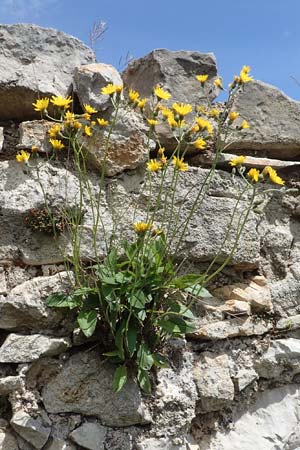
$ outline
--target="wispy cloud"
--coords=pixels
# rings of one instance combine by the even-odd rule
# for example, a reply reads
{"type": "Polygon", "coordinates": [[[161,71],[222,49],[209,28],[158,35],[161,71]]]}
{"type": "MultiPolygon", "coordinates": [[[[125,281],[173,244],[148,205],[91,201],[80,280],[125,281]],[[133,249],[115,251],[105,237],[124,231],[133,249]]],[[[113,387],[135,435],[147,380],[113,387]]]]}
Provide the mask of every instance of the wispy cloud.
{"type": "Polygon", "coordinates": [[[40,15],[45,9],[54,4],[59,2],[57,0],[0,0],[1,2],[0,9],[1,13],[8,16],[12,16],[19,20],[23,20],[33,16],[36,17],[40,15]]]}

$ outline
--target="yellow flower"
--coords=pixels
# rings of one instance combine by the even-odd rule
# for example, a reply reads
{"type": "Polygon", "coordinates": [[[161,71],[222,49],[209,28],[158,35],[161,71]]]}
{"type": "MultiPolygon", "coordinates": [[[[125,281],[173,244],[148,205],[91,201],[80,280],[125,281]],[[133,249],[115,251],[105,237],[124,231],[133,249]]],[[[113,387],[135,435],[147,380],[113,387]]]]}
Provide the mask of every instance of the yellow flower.
{"type": "Polygon", "coordinates": [[[208,79],[208,75],[197,75],[196,77],[199,82],[203,85],[207,80],[208,79]]]}
{"type": "Polygon", "coordinates": [[[50,139],[49,141],[52,146],[55,150],[61,150],[65,147],[61,140],[54,139],[50,139]]]}
{"type": "Polygon", "coordinates": [[[31,155],[30,154],[30,153],[23,150],[21,150],[16,156],[16,160],[21,163],[27,163],[31,155]]]}
{"type": "Polygon", "coordinates": [[[189,131],[192,133],[197,133],[199,130],[199,126],[196,124],[194,124],[190,129],[189,131]]]}
{"type": "Polygon", "coordinates": [[[65,119],[64,122],[65,126],[73,127],[75,122],[75,114],[69,111],[66,111],[64,118],[65,119]]]}
{"type": "Polygon", "coordinates": [[[193,145],[196,149],[201,150],[203,150],[206,146],[207,145],[205,140],[201,139],[203,138],[198,138],[194,143],[193,141],[193,145]]]}
{"type": "Polygon", "coordinates": [[[164,147],[160,147],[158,150],[158,154],[159,156],[163,156],[165,151],[165,148],[164,147]]]}
{"type": "Polygon", "coordinates": [[[32,153],[37,153],[39,151],[39,147],[35,145],[32,145],[31,150],[32,153]]]}
{"type": "Polygon", "coordinates": [[[147,119],[147,121],[151,127],[155,127],[158,123],[158,120],[152,119],[147,119]]]}
{"type": "Polygon", "coordinates": [[[148,170],[152,172],[158,172],[162,167],[162,163],[154,159],[149,159],[151,160],[147,162],[147,170],[148,170]]]}
{"type": "Polygon", "coordinates": [[[167,157],[164,155],[163,154],[160,158],[160,161],[163,166],[165,166],[167,163],[167,157]]]}
{"type": "Polygon", "coordinates": [[[240,128],[242,129],[246,129],[250,128],[250,126],[246,120],[243,120],[241,125],[240,128]]]}
{"type": "Polygon", "coordinates": [[[169,100],[167,99],[171,98],[171,94],[165,90],[158,86],[156,86],[153,91],[156,96],[159,100],[169,100]]]}
{"type": "Polygon", "coordinates": [[[90,114],[86,112],[87,113],[82,114],[83,119],[87,120],[85,121],[90,121],[91,119],[91,115],[90,114]]]}
{"type": "Polygon", "coordinates": [[[214,81],[214,85],[219,88],[223,90],[222,80],[220,77],[218,78],[214,81]]]}
{"type": "Polygon", "coordinates": [[[274,169],[270,166],[266,166],[263,170],[263,175],[268,175],[271,182],[272,182],[275,184],[284,185],[285,183],[285,182],[282,178],[278,176],[276,170],[274,169]]]}
{"type": "Polygon", "coordinates": [[[49,130],[48,133],[50,136],[50,138],[56,138],[59,133],[60,133],[61,129],[61,125],[57,124],[53,125],[49,130]]]}
{"type": "Polygon", "coordinates": [[[53,105],[58,107],[61,108],[68,109],[73,100],[72,100],[70,96],[68,97],[56,96],[52,96],[52,99],[50,100],[53,105]]]}
{"type": "Polygon", "coordinates": [[[86,113],[90,114],[94,114],[98,112],[96,109],[91,106],[87,104],[84,104],[84,109],[86,113]]]}
{"type": "Polygon", "coordinates": [[[232,122],[238,118],[240,114],[237,112],[233,111],[229,113],[229,120],[232,122]]]}
{"type": "Polygon", "coordinates": [[[134,227],[134,231],[138,234],[142,234],[146,232],[152,228],[152,224],[143,222],[137,222],[132,226],[134,227]]]}
{"type": "Polygon", "coordinates": [[[207,115],[208,113],[208,112],[207,108],[203,105],[198,105],[196,108],[197,112],[201,113],[203,115],[207,115]]]}
{"type": "Polygon", "coordinates": [[[119,94],[122,92],[123,88],[123,86],[121,85],[115,85],[111,83],[109,83],[109,84],[101,89],[101,93],[104,95],[112,95],[115,93],[119,94]]]}
{"type": "Polygon", "coordinates": [[[259,180],[260,171],[259,170],[255,168],[251,168],[248,172],[247,175],[251,180],[253,182],[257,183],[259,180]]]}
{"type": "Polygon", "coordinates": [[[218,117],[220,114],[220,110],[216,108],[212,108],[209,112],[209,116],[212,117],[218,117]]]}
{"type": "Polygon", "coordinates": [[[249,76],[250,69],[251,70],[249,66],[243,66],[242,70],[240,71],[240,75],[238,80],[239,84],[243,84],[249,82],[251,82],[253,80],[253,76],[249,76]]]}
{"type": "Polygon", "coordinates": [[[213,133],[213,128],[211,124],[208,120],[201,118],[196,118],[197,125],[198,125],[200,130],[207,130],[208,133],[211,134],[213,133]]]}
{"type": "Polygon", "coordinates": [[[165,107],[161,107],[160,109],[161,113],[164,117],[168,119],[170,117],[174,118],[174,114],[173,113],[169,108],[165,107]]]}
{"type": "Polygon", "coordinates": [[[233,159],[228,163],[233,167],[239,166],[241,165],[245,162],[246,158],[245,156],[237,156],[237,157],[233,159]]]}
{"type": "Polygon", "coordinates": [[[167,120],[170,127],[173,128],[180,128],[186,125],[186,122],[183,120],[175,120],[174,116],[172,115],[173,116],[169,116],[167,120]]]}
{"type": "Polygon", "coordinates": [[[144,108],[147,101],[147,98],[144,98],[139,100],[137,106],[138,104],[138,107],[142,110],[144,108]]]}
{"type": "Polygon", "coordinates": [[[31,104],[35,107],[34,110],[37,111],[42,112],[46,110],[47,110],[49,103],[49,98],[41,98],[43,99],[39,99],[34,103],[31,104]]]}
{"type": "Polygon", "coordinates": [[[82,126],[82,125],[79,121],[75,120],[72,125],[75,129],[79,130],[82,126]]]}
{"type": "Polygon", "coordinates": [[[89,137],[92,136],[93,132],[92,134],[92,129],[88,126],[86,125],[84,128],[84,134],[89,137]]]}
{"type": "Polygon", "coordinates": [[[178,170],[183,171],[187,171],[188,169],[188,164],[186,163],[184,163],[183,158],[179,158],[175,156],[173,156],[173,163],[178,170]]]}
{"type": "Polygon", "coordinates": [[[97,122],[99,126],[104,127],[109,125],[109,121],[106,120],[102,118],[97,118],[97,122]]]}
{"type": "Polygon", "coordinates": [[[178,115],[183,117],[191,112],[192,112],[193,107],[189,104],[179,103],[175,102],[177,103],[173,103],[172,108],[174,112],[178,114],[178,115]]]}
{"type": "Polygon", "coordinates": [[[139,100],[140,95],[137,91],[133,90],[130,90],[129,93],[129,98],[132,103],[137,103],[139,100]]]}
{"type": "Polygon", "coordinates": [[[251,69],[250,66],[246,66],[245,64],[242,68],[241,72],[248,74],[249,73],[251,69]]]}

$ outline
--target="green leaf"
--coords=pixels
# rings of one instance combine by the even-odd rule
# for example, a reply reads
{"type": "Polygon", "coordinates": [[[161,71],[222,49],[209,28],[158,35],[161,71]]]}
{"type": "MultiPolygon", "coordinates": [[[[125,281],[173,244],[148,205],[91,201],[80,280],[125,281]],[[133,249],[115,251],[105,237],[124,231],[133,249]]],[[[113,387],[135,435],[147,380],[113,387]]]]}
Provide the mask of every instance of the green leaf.
{"type": "Polygon", "coordinates": [[[130,323],[129,322],[129,327],[127,332],[125,336],[126,345],[131,358],[134,353],[136,349],[137,337],[137,335],[138,331],[136,326],[130,323]]]}
{"type": "Polygon", "coordinates": [[[154,365],[160,368],[169,368],[169,364],[166,358],[165,358],[161,355],[157,353],[153,353],[152,355],[153,357],[154,365]]]}
{"type": "Polygon", "coordinates": [[[118,354],[121,359],[124,360],[125,356],[124,349],[124,341],[123,343],[124,338],[124,334],[126,323],[126,322],[124,319],[121,324],[118,328],[116,332],[115,339],[116,346],[118,350],[118,354]]]}
{"type": "Polygon", "coordinates": [[[114,375],[113,386],[114,391],[117,393],[122,389],[125,384],[127,380],[127,369],[124,365],[117,368],[114,375]]]}
{"type": "Polygon", "coordinates": [[[179,302],[174,302],[169,305],[170,311],[181,315],[182,317],[186,317],[190,319],[194,319],[195,318],[192,312],[188,307],[183,304],[179,302]]]}
{"type": "Polygon", "coordinates": [[[127,298],[131,306],[138,309],[143,309],[148,300],[146,296],[143,291],[138,291],[140,292],[136,292],[127,298]]]}
{"type": "Polygon", "coordinates": [[[193,286],[197,283],[201,282],[203,278],[203,276],[199,274],[188,274],[176,278],[171,280],[169,284],[170,287],[174,287],[180,289],[184,289],[188,287],[193,286]]]}
{"type": "Polygon", "coordinates": [[[143,391],[149,394],[151,393],[151,384],[150,379],[148,374],[145,370],[141,369],[138,369],[138,382],[140,386],[143,391]]]}
{"type": "Polygon", "coordinates": [[[184,292],[185,291],[197,297],[208,298],[209,298],[213,297],[207,289],[201,286],[201,284],[195,284],[188,287],[184,288],[184,292]]]}
{"type": "Polygon", "coordinates": [[[80,306],[81,302],[80,299],[73,298],[73,296],[64,294],[65,293],[56,293],[49,295],[46,301],[47,306],[52,307],[61,307],[66,308],[73,309],[79,306],[80,306]]]}
{"type": "Polygon", "coordinates": [[[80,328],[86,337],[91,337],[93,334],[96,328],[97,322],[97,312],[94,310],[90,311],[82,311],[78,314],[77,319],[80,328]]]}
{"type": "Polygon", "coordinates": [[[154,363],[153,356],[150,350],[146,344],[145,343],[141,343],[139,347],[137,355],[138,363],[139,368],[146,370],[150,370],[154,363]]]}
{"type": "Polygon", "coordinates": [[[114,350],[116,351],[113,351],[102,353],[103,356],[112,357],[118,356],[119,353],[118,350],[114,350]]]}
{"type": "Polygon", "coordinates": [[[195,326],[190,322],[179,317],[172,317],[167,320],[159,320],[158,323],[161,328],[166,331],[170,334],[176,336],[178,336],[186,334],[191,332],[195,330],[195,326]]]}

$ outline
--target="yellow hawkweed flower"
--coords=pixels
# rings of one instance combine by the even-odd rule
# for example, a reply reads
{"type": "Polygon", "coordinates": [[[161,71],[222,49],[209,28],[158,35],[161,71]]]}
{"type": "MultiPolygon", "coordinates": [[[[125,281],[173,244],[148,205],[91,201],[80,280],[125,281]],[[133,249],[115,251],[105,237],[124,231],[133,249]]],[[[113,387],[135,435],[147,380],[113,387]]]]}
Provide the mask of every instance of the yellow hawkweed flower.
{"type": "Polygon", "coordinates": [[[55,139],[50,139],[49,141],[52,146],[55,150],[61,150],[65,147],[61,140],[55,139]]]}
{"type": "Polygon", "coordinates": [[[246,129],[250,128],[250,127],[249,123],[245,120],[243,120],[241,124],[240,129],[246,129]]]}
{"type": "Polygon", "coordinates": [[[35,111],[43,112],[43,111],[47,110],[49,103],[49,98],[41,98],[43,99],[39,99],[34,103],[31,104],[34,106],[35,111]]]}
{"type": "Polygon", "coordinates": [[[268,175],[271,182],[275,183],[273,184],[284,185],[285,183],[285,182],[282,178],[278,176],[276,170],[274,169],[270,166],[266,166],[262,171],[263,175],[268,175]]]}
{"type": "Polygon", "coordinates": [[[72,102],[73,101],[70,96],[68,97],[56,96],[52,96],[51,100],[50,100],[53,105],[66,110],[67,109],[69,109],[72,102]]]}
{"type": "Polygon", "coordinates": [[[173,156],[173,163],[175,166],[175,168],[181,171],[187,171],[188,169],[188,164],[186,163],[184,163],[183,158],[179,158],[175,156],[173,156]]]}
{"type": "Polygon", "coordinates": [[[193,109],[191,105],[189,104],[179,103],[175,102],[177,103],[173,103],[172,108],[174,112],[178,114],[178,115],[182,117],[190,113],[193,109]]]}
{"type": "Polygon", "coordinates": [[[86,113],[90,114],[94,114],[98,112],[96,109],[91,106],[87,104],[84,104],[84,109],[86,113]]]}
{"type": "Polygon", "coordinates": [[[222,80],[220,77],[218,78],[214,81],[214,85],[222,90],[223,90],[222,80]]]}
{"type": "Polygon", "coordinates": [[[57,124],[53,125],[48,131],[49,136],[50,134],[50,138],[56,138],[59,133],[60,133],[61,129],[61,125],[57,124]]]}
{"type": "Polygon", "coordinates": [[[201,118],[196,118],[197,125],[198,125],[200,130],[207,130],[208,133],[211,134],[213,133],[213,128],[211,124],[208,120],[201,118]]]}
{"type": "Polygon", "coordinates": [[[82,125],[79,121],[75,120],[72,125],[73,127],[74,128],[78,130],[82,127],[82,125]]]}
{"type": "Polygon", "coordinates": [[[229,113],[229,120],[232,122],[238,118],[240,114],[237,112],[233,111],[229,113]]]}
{"type": "Polygon", "coordinates": [[[253,80],[253,76],[249,76],[250,69],[251,70],[249,66],[243,66],[242,70],[240,72],[239,81],[238,79],[239,84],[243,84],[249,82],[251,82],[253,80]]]}
{"type": "Polygon", "coordinates": [[[195,124],[190,128],[189,132],[190,130],[190,133],[197,133],[199,130],[199,126],[196,124],[195,124]]]}
{"type": "Polygon", "coordinates": [[[134,90],[130,90],[128,96],[129,94],[129,100],[133,103],[135,104],[136,103],[139,101],[140,94],[136,91],[134,90]]]}
{"type": "Polygon", "coordinates": [[[212,108],[209,112],[209,116],[213,118],[214,117],[218,117],[220,114],[220,110],[216,108],[212,108]]]}
{"type": "Polygon", "coordinates": [[[169,108],[165,107],[161,107],[160,110],[161,114],[167,119],[170,117],[174,118],[174,114],[173,113],[169,108]]]}
{"type": "Polygon", "coordinates": [[[208,79],[208,75],[197,75],[196,78],[203,86],[204,84],[207,80],[208,79]]]}
{"type": "Polygon", "coordinates": [[[22,163],[27,163],[31,155],[30,154],[30,153],[23,150],[21,150],[16,156],[16,158],[17,162],[22,163]]]}
{"type": "Polygon", "coordinates": [[[201,139],[203,138],[198,138],[194,143],[193,141],[193,145],[196,149],[201,150],[205,149],[206,145],[207,145],[205,140],[201,139]]]}
{"type": "Polygon", "coordinates": [[[39,151],[39,147],[35,145],[32,145],[31,150],[32,153],[37,153],[39,151]]]}
{"type": "Polygon", "coordinates": [[[175,120],[174,116],[172,115],[173,116],[169,116],[167,120],[170,127],[173,128],[180,128],[186,126],[186,122],[183,120],[175,120]]]}
{"type": "Polygon", "coordinates": [[[197,112],[198,112],[203,115],[207,115],[208,113],[208,112],[207,108],[203,105],[198,105],[196,108],[197,112]]]}
{"type": "Polygon", "coordinates": [[[84,134],[89,137],[91,137],[93,133],[92,134],[92,130],[87,124],[84,128],[84,134]]]}
{"type": "Polygon", "coordinates": [[[91,117],[90,113],[89,113],[85,112],[87,113],[82,114],[83,119],[87,120],[88,121],[92,120],[91,119],[91,117]]]}
{"type": "Polygon", "coordinates": [[[255,168],[252,168],[248,171],[247,175],[250,179],[253,182],[257,183],[259,180],[260,171],[259,170],[255,168]]]}
{"type": "Polygon", "coordinates": [[[163,154],[160,158],[160,161],[163,166],[165,166],[167,163],[167,157],[164,155],[163,154]]]}
{"type": "Polygon", "coordinates": [[[245,162],[246,158],[245,156],[237,156],[237,157],[233,159],[228,163],[233,167],[240,166],[245,162]]]}
{"type": "Polygon", "coordinates": [[[109,121],[102,118],[97,118],[97,122],[99,126],[104,127],[109,125],[109,121]]]}
{"type": "Polygon", "coordinates": [[[158,123],[158,120],[152,119],[147,119],[147,121],[151,127],[155,127],[158,123]]]}
{"type": "Polygon", "coordinates": [[[248,74],[251,70],[250,66],[248,66],[244,65],[242,68],[241,72],[248,74]]]}
{"type": "Polygon", "coordinates": [[[144,222],[137,222],[133,224],[134,230],[137,234],[142,234],[146,232],[152,228],[152,224],[144,222]]]}
{"type": "Polygon", "coordinates": [[[122,92],[123,88],[123,86],[121,85],[115,85],[111,83],[109,83],[109,84],[101,89],[101,93],[104,95],[112,95],[115,93],[119,94],[122,92]]]}
{"type": "Polygon", "coordinates": [[[137,104],[138,108],[139,107],[142,111],[145,106],[147,101],[147,98],[142,98],[144,99],[140,99],[137,104]]]}
{"type": "Polygon", "coordinates": [[[156,96],[159,100],[167,100],[171,98],[171,94],[165,90],[158,86],[156,86],[153,91],[156,96]]]}
{"type": "Polygon", "coordinates": [[[154,159],[149,159],[151,160],[147,162],[147,170],[151,171],[152,172],[157,172],[161,169],[162,169],[162,163],[154,159]]]}
{"type": "Polygon", "coordinates": [[[159,156],[163,156],[165,151],[165,148],[164,147],[160,147],[158,150],[158,154],[159,156]]]}

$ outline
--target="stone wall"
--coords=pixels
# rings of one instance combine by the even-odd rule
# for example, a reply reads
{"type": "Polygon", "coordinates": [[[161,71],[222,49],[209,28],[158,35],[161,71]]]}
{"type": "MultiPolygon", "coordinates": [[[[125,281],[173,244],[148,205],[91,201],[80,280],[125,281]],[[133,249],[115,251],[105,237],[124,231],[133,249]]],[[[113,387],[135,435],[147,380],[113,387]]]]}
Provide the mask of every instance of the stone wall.
{"type": "MultiPolygon", "coordinates": [[[[84,103],[89,103],[109,119],[112,112],[106,97],[99,94],[100,88],[111,82],[137,89],[145,96],[150,95],[153,84],[160,82],[173,93],[173,101],[199,102],[199,85],[194,76],[200,73],[208,73],[212,99],[218,94],[212,83],[218,74],[214,55],[183,51],[155,50],[145,57],[133,62],[122,75],[109,65],[96,63],[94,54],[79,41],[58,31],[30,25],[0,25],[1,52],[0,103],[1,142],[0,155],[0,337],[0,447],[4,450],[72,450],[84,448],[94,450],[269,450],[294,450],[300,447],[300,214],[299,191],[281,196],[275,189],[263,213],[250,215],[239,246],[230,264],[212,286],[214,296],[198,303],[196,308],[198,329],[185,339],[171,341],[166,349],[172,365],[153,374],[154,392],[144,396],[132,379],[119,395],[112,391],[113,369],[102,357],[96,342],[87,340],[75,329],[73,313],[48,308],[44,301],[50,293],[68,286],[69,278],[65,271],[61,249],[72,252],[68,236],[62,235],[56,240],[42,233],[34,233],[24,225],[24,216],[29,209],[39,207],[43,202],[43,195],[36,182],[15,160],[16,149],[38,146],[41,155],[48,150],[44,132],[50,127],[31,107],[38,96],[73,95],[75,111],[80,112],[84,103]]],[[[246,165],[259,168],[271,164],[286,181],[287,188],[299,189],[300,145],[300,105],[275,88],[258,81],[248,84],[236,100],[235,107],[252,126],[234,141],[219,162],[218,170],[203,207],[197,212],[180,252],[187,257],[187,265],[200,272],[218,253],[242,182],[238,177],[233,184],[228,163],[233,154],[246,154],[246,165]]],[[[132,223],[133,208],[143,218],[145,200],[136,196],[144,177],[146,127],[138,113],[131,111],[115,130],[107,163],[107,194],[101,205],[101,214],[108,230],[112,225],[112,211],[117,207],[122,211],[124,225],[132,223]]],[[[75,204],[79,188],[77,176],[63,159],[45,163],[40,175],[51,202],[59,205],[67,194],[70,204],[75,204]],[[68,187],[64,183],[67,174],[68,187]]],[[[181,182],[179,203],[191,192],[181,214],[188,212],[195,188],[206,176],[213,152],[207,151],[204,155],[189,155],[190,175],[181,182]]],[[[102,156],[101,143],[97,143],[91,157],[90,180],[96,191],[102,156]]],[[[88,260],[91,255],[91,213],[86,203],[85,228],[82,245],[82,258],[88,260]]],[[[169,151],[175,143],[162,126],[159,131],[161,141],[169,151]]],[[[100,235],[98,241],[99,254],[106,254],[100,235]]],[[[231,247],[230,242],[221,255],[224,261],[231,247]]],[[[248,202],[246,197],[239,206],[242,210],[248,202]]]]}

